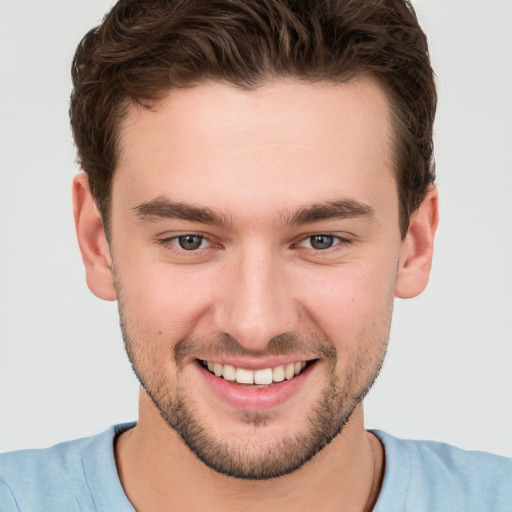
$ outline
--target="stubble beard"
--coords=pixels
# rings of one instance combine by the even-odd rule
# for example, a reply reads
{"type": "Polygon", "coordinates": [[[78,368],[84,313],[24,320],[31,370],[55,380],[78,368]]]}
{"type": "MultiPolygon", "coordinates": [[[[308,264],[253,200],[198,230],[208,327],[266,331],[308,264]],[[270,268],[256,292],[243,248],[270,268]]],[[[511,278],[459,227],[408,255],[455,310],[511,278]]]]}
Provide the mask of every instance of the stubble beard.
{"type": "MultiPolygon", "coordinates": [[[[384,339],[376,341],[382,350],[370,355],[368,350],[360,351],[356,359],[349,369],[342,385],[335,369],[338,358],[334,345],[327,339],[313,338],[311,342],[323,356],[329,382],[296,432],[285,438],[269,441],[265,437],[265,428],[272,420],[266,413],[246,413],[241,416],[240,422],[252,427],[251,435],[238,442],[218,439],[208,428],[208,421],[195,410],[194,403],[184,388],[178,386],[173,395],[172,387],[160,373],[154,371],[154,362],[144,349],[152,344],[142,336],[134,336],[124,315],[121,299],[119,307],[123,337],[127,353],[133,369],[141,385],[167,424],[175,430],[194,455],[210,468],[221,474],[240,479],[263,480],[283,476],[295,471],[304,465],[341,433],[357,405],[361,403],[375,381],[382,367],[387,345],[389,328],[384,339]]],[[[175,358],[181,347],[202,346],[229,346],[238,354],[248,352],[232,338],[220,337],[219,339],[202,341],[183,338],[175,346],[175,358]]],[[[279,352],[280,347],[289,347],[309,343],[292,334],[275,337],[267,345],[273,348],[272,353],[279,352]]],[[[186,349],[181,352],[190,352],[194,349],[186,349]]],[[[177,368],[179,372],[180,365],[177,357],[177,368]]]]}

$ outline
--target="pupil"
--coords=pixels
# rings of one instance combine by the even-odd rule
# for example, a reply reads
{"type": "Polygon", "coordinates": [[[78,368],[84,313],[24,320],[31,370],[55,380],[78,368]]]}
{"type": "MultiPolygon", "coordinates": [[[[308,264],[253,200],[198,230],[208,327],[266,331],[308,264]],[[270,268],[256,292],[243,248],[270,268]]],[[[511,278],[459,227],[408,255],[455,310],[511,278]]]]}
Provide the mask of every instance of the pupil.
{"type": "Polygon", "coordinates": [[[186,235],[184,236],[179,236],[178,240],[180,247],[186,250],[193,250],[197,249],[201,246],[202,238],[198,236],[192,235],[186,235]]]}
{"type": "Polygon", "coordinates": [[[333,246],[333,236],[325,235],[316,235],[312,237],[311,238],[311,244],[313,248],[318,249],[327,249],[333,246]]]}

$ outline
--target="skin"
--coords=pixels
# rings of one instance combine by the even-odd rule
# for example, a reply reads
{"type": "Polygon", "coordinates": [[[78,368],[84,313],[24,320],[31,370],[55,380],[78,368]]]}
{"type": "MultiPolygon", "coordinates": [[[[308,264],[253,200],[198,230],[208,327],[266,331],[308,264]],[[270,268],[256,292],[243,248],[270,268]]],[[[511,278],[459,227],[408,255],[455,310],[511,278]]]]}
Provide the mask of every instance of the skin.
{"type": "Polygon", "coordinates": [[[84,175],[77,175],[74,184],[75,220],[90,289],[104,300],[119,300],[125,340],[134,367],[154,399],[142,388],[138,425],[120,436],[116,445],[116,459],[123,488],[136,510],[260,510],[264,505],[273,510],[371,510],[377,500],[384,468],[384,453],[379,441],[364,429],[363,409],[359,399],[378,372],[386,350],[394,296],[409,298],[421,293],[428,282],[438,211],[436,190],[432,187],[412,217],[405,240],[400,236],[388,100],[381,88],[369,77],[339,85],[275,81],[248,92],[213,82],[173,92],[150,109],[132,106],[121,132],[121,158],[114,178],[110,247],[84,175]],[[173,414],[172,405],[180,397],[216,446],[228,446],[243,456],[248,468],[261,463],[262,453],[275,452],[279,459],[282,440],[292,441],[309,428],[314,409],[332,386],[344,392],[344,397],[331,403],[332,416],[349,418],[342,433],[301,467],[279,478],[243,481],[214,471],[198,459],[159,413],[173,414]],[[317,360],[299,388],[271,409],[256,404],[242,411],[218,397],[202,377],[196,358],[226,363],[237,357],[255,364],[286,356],[301,360],[317,360]],[[181,219],[141,212],[140,205],[162,203],[162,199],[213,211],[219,224],[205,218],[181,219]],[[324,215],[292,222],[306,207],[348,200],[367,207],[364,214],[324,215]],[[199,250],[184,251],[175,237],[192,233],[206,237],[199,250]],[[310,245],[314,234],[332,234],[333,246],[321,251],[310,245]],[[276,338],[291,334],[292,345],[275,349],[276,338]],[[236,357],[232,344],[222,345],[218,340],[228,336],[236,345],[236,357]],[[322,349],[306,340],[321,340],[322,349]],[[183,341],[191,337],[196,341],[190,346],[183,341]]]}

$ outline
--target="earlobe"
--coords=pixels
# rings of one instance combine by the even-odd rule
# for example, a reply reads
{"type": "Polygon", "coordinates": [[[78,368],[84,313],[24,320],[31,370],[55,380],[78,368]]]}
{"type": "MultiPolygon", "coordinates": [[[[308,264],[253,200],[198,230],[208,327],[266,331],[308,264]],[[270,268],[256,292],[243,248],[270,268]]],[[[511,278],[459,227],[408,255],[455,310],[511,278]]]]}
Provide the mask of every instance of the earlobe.
{"type": "Polygon", "coordinates": [[[73,208],[76,232],[81,253],[86,272],[86,278],[88,286],[93,293],[100,298],[111,301],[116,300],[116,296],[113,277],[111,269],[112,265],[112,260],[101,217],[91,192],[86,174],[81,172],[73,179],[73,208]]]}
{"type": "Polygon", "coordinates": [[[439,217],[438,194],[436,187],[431,186],[421,204],[413,213],[411,217],[407,234],[402,244],[395,293],[396,297],[403,298],[411,298],[417,296],[424,290],[428,283],[432,260],[434,239],[439,217]]]}

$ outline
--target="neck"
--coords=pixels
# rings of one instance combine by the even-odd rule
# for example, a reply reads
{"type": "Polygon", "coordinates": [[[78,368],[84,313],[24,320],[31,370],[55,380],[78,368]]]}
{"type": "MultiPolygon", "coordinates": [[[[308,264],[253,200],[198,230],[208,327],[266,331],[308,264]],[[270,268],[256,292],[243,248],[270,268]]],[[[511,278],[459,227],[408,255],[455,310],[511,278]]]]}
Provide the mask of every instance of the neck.
{"type": "Polygon", "coordinates": [[[243,480],[225,476],[213,471],[196,458],[184,444],[179,436],[162,419],[151,404],[142,399],[138,425],[120,435],[115,446],[116,461],[121,482],[129,500],[138,512],[153,510],[209,510],[213,512],[229,510],[260,511],[264,507],[284,512],[313,510],[354,512],[371,511],[377,499],[383,472],[383,449],[378,439],[364,430],[362,406],[358,406],[347,423],[342,433],[310,461],[296,471],[283,477],[266,480],[243,480]]]}

